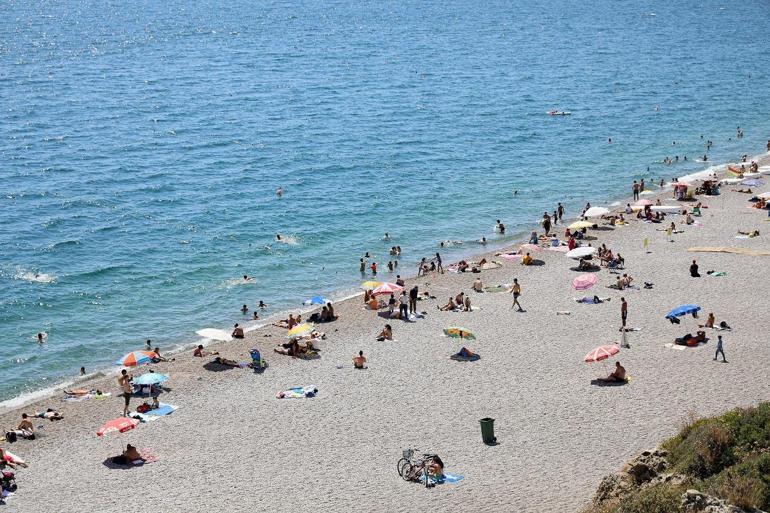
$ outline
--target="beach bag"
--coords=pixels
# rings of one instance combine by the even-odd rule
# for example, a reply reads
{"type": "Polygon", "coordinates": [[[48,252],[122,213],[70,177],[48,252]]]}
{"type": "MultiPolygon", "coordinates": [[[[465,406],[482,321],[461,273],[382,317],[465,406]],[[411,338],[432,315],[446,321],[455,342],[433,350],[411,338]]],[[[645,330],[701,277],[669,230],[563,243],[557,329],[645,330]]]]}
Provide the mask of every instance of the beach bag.
{"type": "Polygon", "coordinates": [[[144,404],[139,405],[136,410],[139,413],[145,413],[151,410],[150,406],[146,403],[142,403],[144,404]]]}
{"type": "Polygon", "coordinates": [[[10,431],[6,433],[5,437],[8,443],[13,443],[17,441],[17,435],[14,431],[10,431]]]}

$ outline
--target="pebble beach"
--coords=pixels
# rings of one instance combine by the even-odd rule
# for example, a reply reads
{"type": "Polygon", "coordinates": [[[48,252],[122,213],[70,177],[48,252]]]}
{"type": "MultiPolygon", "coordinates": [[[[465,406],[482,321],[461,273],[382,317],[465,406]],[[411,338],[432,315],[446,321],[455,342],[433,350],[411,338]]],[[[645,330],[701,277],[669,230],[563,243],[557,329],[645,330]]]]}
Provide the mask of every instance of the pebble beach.
{"type": "MultiPolygon", "coordinates": [[[[62,511],[260,511],[508,511],[531,512],[578,511],[588,503],[601,477],[616,470],[631,456],[672,435],[689,415],[708,415],[770,399],[770,347],[766,342],[768,256],[687,250],[697,247],[726,247],[768,251],[768,211],[750,208],[749,197],[770,189],[766,181],[750,195],[733,191],[742,186],[722,185],[720,196],[696,196],[704,207],[695,224],[685,225],[683,215],[669,215],[663,224],[646,223],[627,215],[628,224],[588,230],[593,247],[603,244],[625,258],[625,270],[638,285],[651,282],[653,288],[611,289],[618,276],[602,266],[597,285],[586,291],[572,290],[575,261],[545,247],[533,254],[539,265],[525,266],[492,253],[475,256],[500,263],[502,267],[476,273],[435,273],[406,280],[437,299],[421,299],[415,321],[388,320],[365,308],[360,295],[334,304],[339,320],[317,325],[326,335],[316,360],[297,359],[275,353],[272,348],[286,340],[286,329],[268,326],[246,333],[245,339],[208,345],[229,359],[248,361],[250,348],[258,348],[270,366],[262,373],[238,367],[215,372],[203,367],[211,358],[194,358],[190,351],[174,355],[175,361],[151,365],[156,372],[170,375],[160,400],[178,408],[172,414],[123,433],[98,438],[94,432],[104,422],[120,415],[122,407],[115,375],[105,376],[77,385],[112,392],[112,397],[66,403],[59,394],[0,415],[0,425],[9,430],[17,424],[20,412],[54,408],[64,413],[64,421],[50,422],[36,419],[37,440],[3,444],[30,465],[16,472],[20,491],[8,499],[8,511],[31,511],[54,507],[62,511]],[[446,471],[464,478],[429,489],[400,479],[395,465],[405,447],[441,455],[446,471]],[[582,359],[595,346],[620,343],[620,297],[628,301],[628,344],[612,360],[588,364],[582,359]],[[733,328],[729,331],[705,330],[709,341],[697,347],[671,347],[675,338],[697,330],[710,311],[733,328]],[[139,467],[115,468],[107,463],[129,443],[154,455],[157,460],[139,467]],[[511,294],[471,291],[476,276],[488,287],[519,280],[524,313],[511,309],[511,294]],[[592,386],[591,380],[609,374],[613,361],[620,360],[631,378],[627,386],[592,386]],[[672,325],[664,315],[684,302],[701,306],[700,317],[672,325]],[[460,292],[471,294],[473,312],[444,312],[436,308],[460,292]],[[319,390],[314,398],[276,399],[277,391],[310,384],[319,390]],[[479,419],[494,418],[497,445],[482,444],[479,419]],[[476,339],[459,341],[442,335],[446,326],[464,326],[476,339]],[[482,357],[476,362],[458,362],[448,358],[464,346],[482,357]],[[722,334],[728,363],[713,360],[717,334],[722,334]],[[367,370],[354,370],[350,359],[361,350],[369,361],[367,370]],[[385,323],[393,325],[393,341],[375,340],[385,323]],[[600,304],[581,304],[573,299],[587,295],[610,299],[600,304]],[[663,229],[672,219],[682,231],[669,238],[663,229]],[[696,258],[702,277],[693,279],[687,269],[696,258]],[[740,230],[761,232],[754,238],[735,238],[740,230]]],[[[690,210],[695,202],[675,202],[670,188],[656,189],[651,199],[690,210]]],[[[566,226],[558,223],[551,229],[561,238],[566,226]]],[[[770,162],[768,154],[755,158],[761,166],[770,162]]],[[[376,279],[396,279],[382,271],[376,279]]]]}

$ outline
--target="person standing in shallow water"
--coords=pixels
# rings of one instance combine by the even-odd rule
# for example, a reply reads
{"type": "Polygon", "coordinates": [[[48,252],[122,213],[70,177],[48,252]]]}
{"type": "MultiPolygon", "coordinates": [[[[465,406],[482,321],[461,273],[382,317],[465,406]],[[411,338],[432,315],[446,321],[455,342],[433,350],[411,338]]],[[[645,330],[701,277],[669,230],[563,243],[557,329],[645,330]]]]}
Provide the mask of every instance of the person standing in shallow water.
{"type": "Polygon", "coordinates": [[[632,186],[633,198],[634,202],[639,200],[639,195],[640,189],[639,185],[636,180],[634,180],[632,186]]]}

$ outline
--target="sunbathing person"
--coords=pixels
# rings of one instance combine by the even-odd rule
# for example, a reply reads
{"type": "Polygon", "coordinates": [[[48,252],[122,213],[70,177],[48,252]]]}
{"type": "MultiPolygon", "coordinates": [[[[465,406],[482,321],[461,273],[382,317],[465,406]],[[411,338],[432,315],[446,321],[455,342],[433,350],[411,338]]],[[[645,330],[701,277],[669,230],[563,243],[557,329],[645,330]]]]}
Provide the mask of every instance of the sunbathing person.
{"type": "Polygon", "coordinates": [[[380,303],[376,297],[376,296],[372,295],[367,305],[369,309],[374,311],[378,310],[381,306],[385,306],[384,305],[380,305],[380,303]]]}
{"type": "Polygon", "coordinates": [[[234,328],[231,334],[232,338],[241,339],[245,338],[244,337],[244,332],[242,327],[240,327],[238,323],[235,323],[234,328]]]}
{"type": "Polygon", "coordinates": [[[452,311],[456,309],[456,305],[452,297],[450,297],[447,304],[442,307],[438,308],[442,311],[452,311]]]}
{"type": "Polygon", "coordinates": [[[430,459],[427,466],[428,475],[435,478],[442,478],[444,474],[443,472],[444,466],[443,462],[438,455],[433,455],[430,459]]]}
{"type": "Polygon", "coordinates": [[[529,252],[527,253],[526,253],[522,259],[522,265],[528,266],[532,264],[532,258],[529,252]]]}
{"type": "Polygon", "coordinates": [[[741,189],[735,190],[735,192],[742,193],[751,194],[754,192],[749,188],[747,189],[741,189]]]}
{"type": "Polygon", "coordinates": [[[376,339],[379,341],[389,340],[391,341],[393,340],[392,335],[392,329],[390,325],[386,324],[383,329],[378,335],[376,339]]]}
{"type": "Polygon", "coordinates": [[[483,292],[483,285],[481,279],[477,277],[475,281],[474,281],[472,285],[472,289],[476,292],[483,292]]]}
{"type": "Polygon", "coordinates": [[[0,470],[6,466],[16,470],[17,463],[9,456],[5,452],[1,447],[0,449],[0,470]]]}
{"type": "Polygon", "coordinates": [[[747,237],[752,238],[759,236],[759,232],[758,230],[754,230],[750,232],[742,231],[739,230],[737,234],[749,236],[747,237]]]}
{"type": "Polygon", "coordinates": [[[129,444],[120,456],[113,457],[112,460],[113,463],[121,465],[129,465],[139,463],[143,463],[146,461],[135,447],[129,444]]]}
{"type": "Polygon", "coordinates": [[[467,312],[472,311],[470,296],[466,295],[464,299],[463,306],[463,311],[467,312]]]}
{"type": "Polygon", "coordinates": [[[633,282],[633,278],[627,274],[624,273],[621,279],[623,283],[623,287],[626,288],[630,287],[632,282],[633,282]]]}
{"type": "Polygon", "coordinates": [[[195,357],[203,357],[213,355],[218,355],[219,353],[215,351],[213,352],[209,352],[204,350],[204,346],[202,345],[198,345],[196,349],[194,350],[193,355],[195,357]]]}
{"type": "Polygon", "coordinates": [[[464,294],[465,293],[461,292],[455,296],[454,301],[457,306],[460,307],[464,304],[464,294]]]}
{"type": "Polygon", "coordinates": [[[217,356],[214,361],[219,364],[226,366],[233,367],[240,367],[241,365],[237,361],[217,356]]]}
{"type": "Polygon", "coordinates": [[[709,312],[706,323],[702,325],[698,326],[701,327],[714,328],[715,318],[714,314],[709,312]]]}
{"type": "Polygon", "coordinates": [[[615,370],[606,378],[600,378],[597,380],[604,382],[626,382],[626,372],[625,368],[621,365],[619,361],[617,361],[615,370]]]}
{"type": "Polygon", "coordinates": [[[468,262],[464,260],[462,260],[458,263],[458,267],[457,265],[458,272],[466,272],[469,266],[468,262]]]}
{"type": "Polygon", "coordinates": [[[353,357],[353,360],[354,368],[358,369],[362,369],[366,368],[365,365],[367,361],[366,357],[363,356],[363,350],[359,351],[358,355],[353,357]]]}
{"type": "Polygon", "coordinates": [[[33,424],[29,419],[27,413],[22,413],[22,419],[18,425],[16,430],[12,431],[16,436],[31,440],[35,440],[34,428],[33,424]]]}
{"type": "Polygon", "coordinates": [[[294,327],[296,325],[296,321],[292,314],[289,314],[288,319],[282,320],[276,321],[278,322],[273,323],[273,326],[290,329],[294,327]]]}
{"type": "Polygon", "coordinates": [[[59,412],[50,408],[45,411],[39,412],[35,411],[35,417],[40,418],[47,419],[51,421],[61,420],[65,417],[59,412]]]}

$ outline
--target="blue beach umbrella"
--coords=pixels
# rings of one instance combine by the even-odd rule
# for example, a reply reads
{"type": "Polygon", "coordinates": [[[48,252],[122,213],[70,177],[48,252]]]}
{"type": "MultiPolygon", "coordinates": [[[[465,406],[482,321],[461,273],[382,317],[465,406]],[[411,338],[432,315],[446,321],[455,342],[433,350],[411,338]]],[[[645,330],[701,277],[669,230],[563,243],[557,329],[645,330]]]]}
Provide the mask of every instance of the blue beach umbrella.
{"type": "Polygon", "coordinates": [[[305,305],[323,305],[329,302],[327,299],[321,296],[314,296],[304,302],[305,305]]]}
{"type": "Polygon", "coordinates": [[[668,312],[665,317],[669,319],[695,313],[701,310],[700,306],[693,304],[685,304],[677,307],[668,312]]]}
{"type": "Polygon", "coordinates": [[[160,373],[149,372],[133,379],[131,383],[138,385],[151,385],[158,384],[164,382],[168,380],[168,376],[160,373]]]}

